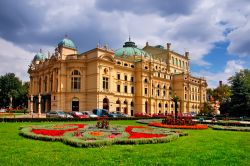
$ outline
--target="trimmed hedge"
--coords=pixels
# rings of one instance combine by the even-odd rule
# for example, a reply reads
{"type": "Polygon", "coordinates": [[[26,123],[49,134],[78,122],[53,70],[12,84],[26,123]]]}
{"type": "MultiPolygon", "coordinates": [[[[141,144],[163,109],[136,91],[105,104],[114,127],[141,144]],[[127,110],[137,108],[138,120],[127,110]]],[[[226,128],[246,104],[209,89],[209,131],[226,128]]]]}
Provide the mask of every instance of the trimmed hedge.
{"type": "MultiPolygon", "coordinates": [[[[66,144],[77,147],[98,147],[116,144],[136,144],[163,143],[170,142],[176,139],[181,136],[186,136],[187,134],[180,131],[175,131],[163,129],[152,128],[144,126],[130,126],[134,128],[134,129],[141,128],[142,130],[142,134],[148,134],[143,131],[145,129],[152,130],[152,135],[156,133],[161,133],[165,136],[156,138],[157,137],[147,138],[135,138],[129,139],[130,134],[124,130],[129,126],[112,126],[111,129],[100,129],[96,128],[92,125],[87,125],[83,128],[79,128],[78,130],[65,132],[63,136],[52,136],[40,134],[36,134],[31,131],[35,130],[42,129],[50,131],[54,130],[56,128],[51,125],[43,125],[41,126],[35,126],[21,127],[19,134],[24,137],[38,140],[49,141],[60,141],[66,144]],[[106,134],[105,136],[98,136],[96,137],[92,135],[88,135],[90,132],[102,132],[106,134]],[[110,138],[106,136],[114,133],[118,133],[120,136],[110,138]],[[80,132],[80,136],[76,135],[80,132]]],[[[139,133],[135,130],[131,132],[139,133]]]]}
{"type": "Polygon", "coordinates": [[[215,130],[222,130],[235,131],[239,131],[250,132],[250,127],[244,127],[230,126],[224,126],[214,125],[210,125],[209,127],[215,130]]]}

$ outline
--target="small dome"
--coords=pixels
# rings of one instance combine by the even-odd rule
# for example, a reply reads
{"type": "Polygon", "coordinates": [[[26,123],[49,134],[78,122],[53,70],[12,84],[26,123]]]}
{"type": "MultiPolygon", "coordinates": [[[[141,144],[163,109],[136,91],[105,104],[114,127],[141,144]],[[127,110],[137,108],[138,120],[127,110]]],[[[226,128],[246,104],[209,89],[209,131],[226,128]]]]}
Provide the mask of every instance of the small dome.
{"type": "Polygon", "coordinates": [[[73,41],[67,38],[64,38],[63,40],[58,43],[58,47],[61,46],[69,48],[76,49],[76,47],[74,43],[72,42],[73,41]]]}
{"type": "Polygon", "coordinates": [[[158,48],[164,49],[165,48],[161,45],[157,45],[153,47],[158,48]]]}
{"type": "Polygon", "coordinates": [[[36,61],[41,61],[45,59],[45,56],[41,51],[39,52],[35,55],[33,60],[36,61]]]}
{"type": "Polygon", "coordinates": [[[138,48],[137,47],[134,42],[130,41],[130,38],[128,42],[124,42],[126,43],[122,46],[124,47],[116,50],[115,51],[115,56],[135,56],[133,55],[138,56],[142,56],[146,57],[150,55],[149,54],[143,50],[138,48]]]}

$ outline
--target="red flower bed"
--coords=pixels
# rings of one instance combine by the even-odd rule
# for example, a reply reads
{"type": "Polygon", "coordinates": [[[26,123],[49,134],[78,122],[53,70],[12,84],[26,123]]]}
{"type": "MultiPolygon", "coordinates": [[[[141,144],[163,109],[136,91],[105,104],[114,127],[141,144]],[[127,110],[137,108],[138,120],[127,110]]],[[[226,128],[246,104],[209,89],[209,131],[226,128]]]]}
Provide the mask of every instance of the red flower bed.
{"type": "Polygon", "coordinates": [[[82,124],[64,124],[66,125],[62,125],[66,127],[69,126],[77,126],[77,128],[73,128],[64,130],[63,129],[59,130],[51,129],[53,130],[49,129],[32,129],[31,133],[32,132],[36,134],[39,134],[49,136],[63,136],[65,132],[71,131],[75,131],[80,128],[84,128],[84,125],[82,124]]]}
{"type": "Polygon", "coordinates": [[[143,126],[128,126],[125,130],[126,132],[130,134],[129,139],[145,138],[158,138],[167,136],[163,134],[151,134],[145,133],[133,132],[132,129],[135,128],[147,128],[143,126]]]}
{"type": "Polygon", "coordinates": [[[208,126],[207,125],[203,125],[199,124],[188,126],[190,125],[167,125],[157,122],[151,122],[147,125],[151,126],[160,127],[167,128],[182,129],[208,129],[208,126]]]}

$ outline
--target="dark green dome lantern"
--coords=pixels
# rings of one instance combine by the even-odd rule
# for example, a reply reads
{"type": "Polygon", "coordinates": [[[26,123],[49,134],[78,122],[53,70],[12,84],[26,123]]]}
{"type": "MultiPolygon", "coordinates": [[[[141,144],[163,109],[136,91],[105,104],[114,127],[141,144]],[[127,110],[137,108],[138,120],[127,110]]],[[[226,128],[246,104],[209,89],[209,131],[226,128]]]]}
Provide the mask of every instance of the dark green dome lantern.
{"type": "Polygon", "coordinates": [[[58,47],[62,46],[67,48],[76,49],[76,47],[72,40],[68,39],[66,35],[65,38],[61,41],[58,43],[58,47]]]}
{"type": "MultiPolygon", "coordinates": [[[[135,57],[149,57],[149,54],[143,50],[136,47],[135,42],[132,42],[129,36],[129,41],[128,41],[124,43],[123,48],[122,48],[115,50],[115,56],[119,57],[123,57],[127,58],[137,56],[135,57]]],[[[137,59],[139,58],[135,58],[137,59]]]]}
{"type": "Polygon", "coordinates": [[[37,53],[34,57],[33,61],[41,61],[45,60],[45,56],[42,52],[40,48],[40,52],[37,53]]]}

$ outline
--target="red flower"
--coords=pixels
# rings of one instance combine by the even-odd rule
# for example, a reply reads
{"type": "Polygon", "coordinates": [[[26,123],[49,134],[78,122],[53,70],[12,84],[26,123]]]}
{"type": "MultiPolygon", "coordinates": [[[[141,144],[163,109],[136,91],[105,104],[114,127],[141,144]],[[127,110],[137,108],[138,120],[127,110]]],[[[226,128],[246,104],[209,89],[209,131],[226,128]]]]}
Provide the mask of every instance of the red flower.
{"type": "Polygon", "coordinates": [[[32,132],[36,134],[39,134],[49,136],[63,136],[65,132],[71,131],[75,131],[80,128],[84,128],[84,124],[65,124],[65,126],[77,126],[77,128],[73,128],[65,130],[61,129],[63,130],[45,129],[32,129],[31,133],[32,132]]]}
{"type": "Polygon", "coordinates": [[[145,138],[158,138],[167,136],[163,134],[151,134],[145,133],[133,132],[132,129],[135,128],[147,128],[143,126],[128,126],[125,130],[126,132],[130,134],[129,139],[145,138]]]}
{"type": "Polygon", "coordinates": [[[208,129],[208,126],[206,125],[196,124],[198,125],[190,125],[192,126],[186,125],[167,125],[160,123],[156,122],[152,122],[147,125],[152,126],[159,127],[168,128],[183,129],[208,129]]]}

